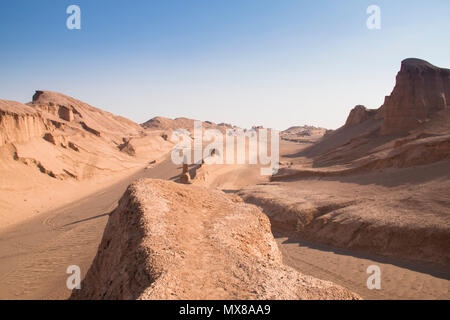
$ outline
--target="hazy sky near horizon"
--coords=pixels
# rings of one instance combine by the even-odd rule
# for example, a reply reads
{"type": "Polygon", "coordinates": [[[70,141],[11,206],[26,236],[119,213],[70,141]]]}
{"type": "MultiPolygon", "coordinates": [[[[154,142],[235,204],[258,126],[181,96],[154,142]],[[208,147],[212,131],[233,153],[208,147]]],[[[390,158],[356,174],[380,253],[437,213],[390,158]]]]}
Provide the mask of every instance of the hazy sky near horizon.
{"type": "Polygon", "coordinates": [[[28,102],[37,88],[61,92],[108,111],[141,123],[155,116],[184,117],[235,124],[244,127],[255,125],[283,129],[290,126],[307,124],[336,129],[343,124],[351,108],[358,104],[377,109],[392,90],[401,61],[409,57],[421,58],[441,67],[450,67],[450,0],[396,0],[326,0],[311,1],[289,0],[178,0],[132,0],[81,0],[77,1],[55,0],[1,0],[0,5],[0,99],[28,102]],[[373,4],[381,7],[381,30],[370,30],[366,27],[367,7],[373,4]],[[68,30],[66,8],[73,3],[81,7],[81,30],[68,30]]]}

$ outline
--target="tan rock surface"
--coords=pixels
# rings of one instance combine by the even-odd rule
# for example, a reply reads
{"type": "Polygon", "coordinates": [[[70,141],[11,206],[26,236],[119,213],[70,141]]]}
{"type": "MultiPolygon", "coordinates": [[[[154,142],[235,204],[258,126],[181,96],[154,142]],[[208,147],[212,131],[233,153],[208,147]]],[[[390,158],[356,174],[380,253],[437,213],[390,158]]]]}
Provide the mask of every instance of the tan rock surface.
{"type": "Polygon", "coordinates": [[[73,292],[72,299],[354,299],[358,296],[339,286],[301,274],[282,264],[282,258],[272,235],[268,218],[253,206],[241,203],[238,198],[228,196],[224,193],[196,186],[186,186],[165,181],[148,179],[138,181],[130,186],[120,201],[119,206],[110,217],[96,257],[82,284],[82,290],[73,292]]]}
{"type": "MultiPolygon", "coordinates": [[[[194,122],[197,120],[182,117],[173,119],[162,117],[155,117],[140,125],[145,129],[157,130],[170,131],[180,129],[185,129],[192,132],[194,128],[194,122]]],[[[227,129],[232,129],[233,127],[232,125],[223,123],[217,124],[210,121],[202,121],[202,125],[203,129],[212,128],[221,130],[223,133],[227,129]]]]}
{"type": "Polygon", "coordinates": [[[450,264],[448,245],[450,241],[450,208],[448,199],[450,162],[435,163],[424,168],[392,169],[383,172],[377,171],[346,176],[313,177],[297,178],[286,181],[248,187],[244,188],[238,193],[245,201],[260,206],[270,218],[272,224],[276,229],[294,232],[302,239],[341,248],[350,249],[356,252],[374,254],[399,258],[410,261],[426,263],[448,268],[450,264]]]}
{"type": "Polygon", "coordinates": [[[375,117],[377,110],[372,110],[368,109],[361,105],[357,105],[351,111],[344,126],[345,127],[349,127],[357,125],[365,121],[375,117]]]}
{"type": "Polygon", "coordinates": [[[19,102],[0,100],[0,223],[4,225],[19,221],[53,206],[61,201],[70,200],[70,195],[57,190],[67,190],[84,180],[105,181],[119,175],[126,175],[146,165],[149,160],[160,158],[171,150],[173,143],[164,139],[159,132],[147,131],[134,122],[101,110],[71,97],[50,91],[37,91],[32,102],[26,105],[19,102]],[[54,180],[70,182],[63,185],[54,180]],[[13,207],[14,214],[10,215],[13,207]]]}
{"type": "Polygon", "coordinates": [[[450,158],[446,146],[447,142],[439,142],[440,146],[434,149],[430,140],[433,136],[436,141],[446,141],[450,133],[450,110],[448,97],[450,90],[450,70],[436,67],[422,60],[416,59],[407,59],[402,62],[401,69],[397,76],[396,85],[391,95],[387,97],[383,106],[376,110],[366,108],[362,106],[356,106],[350,113],[345,125],[331,133],[324,136],[320,141],[299,153],[298,156],[313,158],[315,167],[328,167],[336,165],[344,165],[352,167],[364,165],[373,160],[378,162],[377,166],[391,166],[395,163],[387,159],[396,158],[401,149],[397,149],[401,144],[409,143],[409,151],[403,153],[403,161],[394,162],[403,166],[430,163],[450,158]],[[420,157],[424,158],[420,161],[408,159],[420,157]]]}
{"type": "Polygon", "coordinates": [[[271,178],[272,183],[245,188],[240,194],[246,201],[260,205],[276,225],[295,232],[303,238],[333,246],[449,267],[448,246],[450,239],[450,206],[448,201],[450,152],[450,109],[446,103],[449,90],[449,70],[436,67],[420,59],[405,59],[402,64],[393,93],[379,110],[369,110],[362,106],[355,107],[351,112],[345,125],[324,137],[312,146],[305,147],[296,153],[284,154],[278,174],[271,178]]]}
{"type": "Polygon", "coordinates": [[[317,141],[324,136],[328,129],[305,125],[303,126],[294,126],[287,129],[279,133],[282,140],[297,142],[302,143],[312,143],[317,141]]]}
{"type": "Polygon", "coordinates": [[[377,117],[384,119],[380,133],[386,135],[405,132],[416,127],[430,119],[438,111],[445,110],[450,108],[450,69],[439,68],[425,61],[418,59],[411,58],[402,61],[401,69],[397,75],[395,87],[391,95],[387,97],[384,104],[379,111],[377,117]]]}

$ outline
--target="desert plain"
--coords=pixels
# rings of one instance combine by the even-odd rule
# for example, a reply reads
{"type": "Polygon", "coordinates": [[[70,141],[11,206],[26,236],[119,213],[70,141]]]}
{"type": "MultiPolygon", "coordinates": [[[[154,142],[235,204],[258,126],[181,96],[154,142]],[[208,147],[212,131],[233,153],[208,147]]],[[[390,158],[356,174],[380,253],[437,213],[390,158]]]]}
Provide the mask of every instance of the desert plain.
{"type": "MultiPolygon", "coordinates": [[[[224,164],[206,160],[220,158],[224,154],[210,153],[198,164],[176,164],[170,155],[177,143],[172,138],[175,131],[183,129],[188,140],[192,138],[194,120],[185,118],[170,119],[157,116],[140,125],[63,94],[39,89],[28,104],[0,99],[0,299],[450,299],[450,70],[411,57],[402,61],[393,90],[378,109],[369,109],[361,105],[351,108],[346,123],[336,130],[300,125],[280,132],[278,169],[272,176],[261,175],[262,165],[250,163],[224,164]],[[82,276],[81,289],[69,290],[66,284],[68,266],[79,266],[82,276]],[[374,265],[381,269],[381,289],[369,289],[367,268],[374,265]]],[[[247,138],[262,128],[242,129],[229,124],[202,121],[203,129],[213,129],[226,135],[230,132],[245,133],[247,138]]]]}

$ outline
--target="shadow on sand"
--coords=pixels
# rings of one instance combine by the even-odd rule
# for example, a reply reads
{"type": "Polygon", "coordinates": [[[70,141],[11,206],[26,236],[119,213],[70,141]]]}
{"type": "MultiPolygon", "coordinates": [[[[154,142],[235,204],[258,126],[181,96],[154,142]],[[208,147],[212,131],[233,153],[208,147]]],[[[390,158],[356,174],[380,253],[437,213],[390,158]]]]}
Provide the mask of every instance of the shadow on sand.
{"type": "Polygon", "coordinates": [[[87,218],[76,221],[63,225],[62,227],[65,227],[77,224],[88,221],[100,218],[105,216],[109,216],[112,212],[108,212],[110,213],[106,213],[102,214],[87,218]]]}
{"type": "Polygon", "coordinates": [[[346,249],[336,248],[325,245],[312,243],[301,239],[293,233],[277,229],[272,227],[272,232],[275,238],[287,238],[287,240],[283,241],[283,244],[297,244],[300,246],[322,251],[327,252],[331,252],[338,255],[350,256],[361,259],[365,259],[385,264],[390,264],[395,266],[413,271],[431,275],[435,277],[447,280],[450,280],[450,271],[438,266],[423,263],[401,260],[395,258],[380,256],[380,255],[364,253],[346,249]]]}

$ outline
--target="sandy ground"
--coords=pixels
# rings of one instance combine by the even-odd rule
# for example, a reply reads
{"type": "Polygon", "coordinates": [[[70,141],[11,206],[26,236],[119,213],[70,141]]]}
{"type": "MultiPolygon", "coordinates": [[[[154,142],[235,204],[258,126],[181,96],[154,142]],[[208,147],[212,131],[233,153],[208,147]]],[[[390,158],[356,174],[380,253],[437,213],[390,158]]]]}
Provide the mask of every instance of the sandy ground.
{"type": "MultiPolygon", "coordinates": [[[[181,167],[173,165],[168,159],[151,168],[134,174],[112,185],[65,206],[36,216],[19,225],[15,225],[0,231],[0,299],[64,299],[69,297],[70,293],[65,284],[67,277],[66,270],[69,265],[77,265],[81,267],[82,275],[86,273],[96,253],[110,211],[116,207],[118,200],[128,185],[137,178],[144,177],[174,179],[181,173],[181,167]]],[[[403,263],[372,256],[363,256],[347,251],[331,249],[327,247],[307,244],[285,234],[274,232],[285,263],[303,273],[344,286],[368,299],[450,299],[449,289],[450,285],[448,272],[403,263]],[[378,291],[369,291],[364,284],[368,276],[365,272],[367,265],[379,265],[382,270],[382,289],[378,291]]],[[[216,180],[212,179],[214,186],[233,190],[233,185],[245,185],[249,178],[249,173],[240,168],[241,175],[234,172],[232,178],[233,184],[225,183],[224,173],[229,171],[224,169],[216,180]]],[[[301,147],[295,144],[283,144],[280,152],[294,152],[301,147]]],[[[250,171],[255,171],[253,166],[250,171]]]]}
{"type": "Polygon", "coordinates": [[[142,170],[142,165],[140,166],[107,176],[98,176],[92,179],[81,181],[72,181],[68,180],[64,181],[53,179],[41,174],[36,174],[36,170],[22,166],[15,171],[11,170],[10,175],[13,176],[17,172],[21,172],[21,180],[17,187],[13,188],[0,187],[1,194],[0,199],[0,230],[4,230],[8,228],[33,218],[71,203],[75,203],[84,198],[101,191],[107,187],[115,184],[125,177],[134,175],[137,171],[142,170]],[[34,187],[26,188],[22,187],[27,183],[34,187]]]}
{"type": "Polygon", "coordinates": [[[66,288],[66,270],[69,265],[77,265],[81,268],[82,276],[86,273],[94,257],[110,212],[117,206],[117,202],[129,184],[137,178],[146,177],[168,179],[181,170],[168,159],[150,169],[144,169],[101,190],[96,191],[78,201],[36,216],[22,223],[3,229],[0,233],[0,299],[65,299],[69,297],[71,292],[66,288]]]}
{"type": "Polygon", "coordinates": [[[305,242],[294,237],[288,237],[285,233],[273,231],[274,235],[283,256],[283,262],[287,265],[306,274],[341,285],[358,294],[364,299],[408,299],[450,299],[450,273],[446,270],[398,261],[391,259],[369,255],[356,254],[352,252],[305,242]],[[370,265],[377,265],[381,271],[381,290],[368,290],[366,283],[370,274],[365,273],[370,265]]]}

